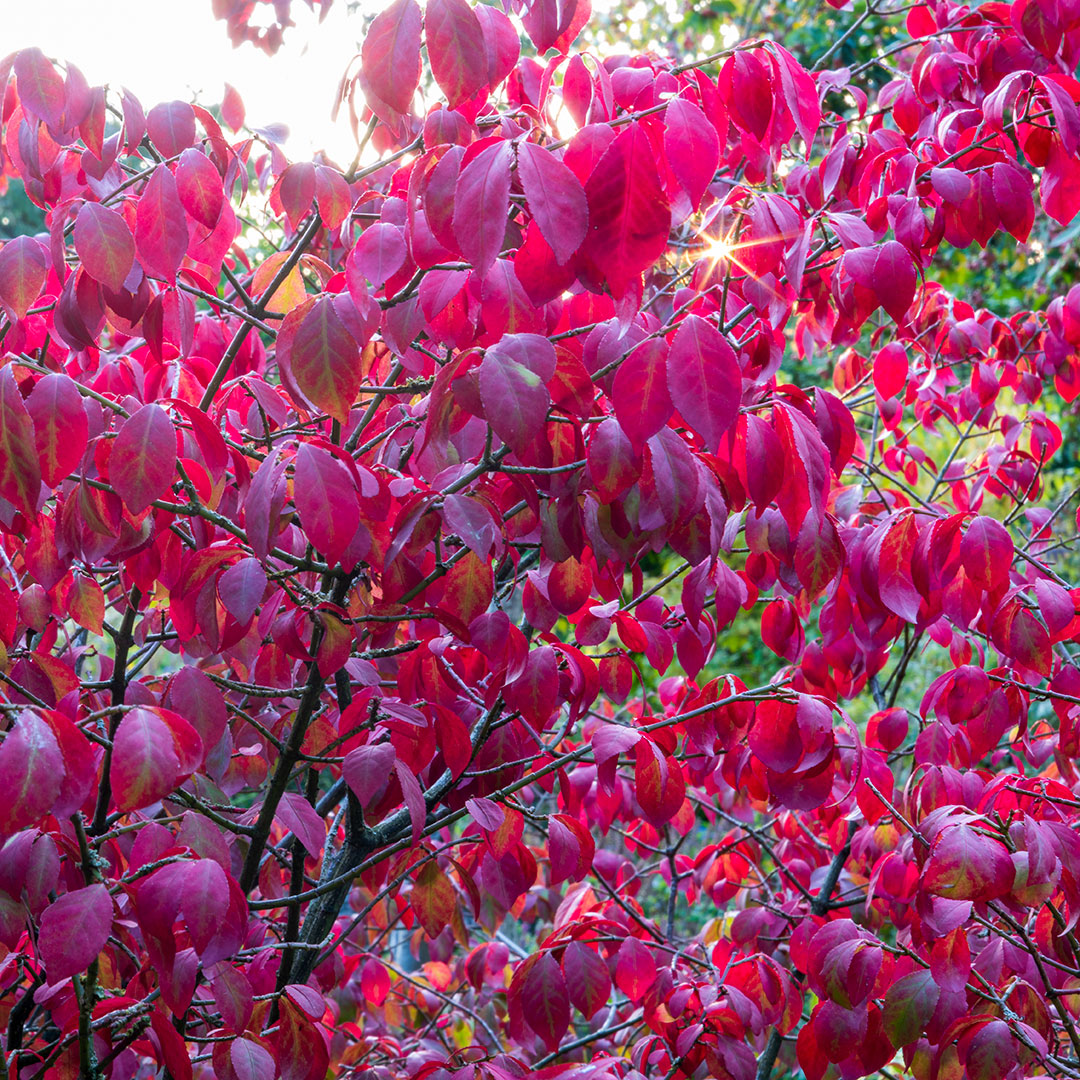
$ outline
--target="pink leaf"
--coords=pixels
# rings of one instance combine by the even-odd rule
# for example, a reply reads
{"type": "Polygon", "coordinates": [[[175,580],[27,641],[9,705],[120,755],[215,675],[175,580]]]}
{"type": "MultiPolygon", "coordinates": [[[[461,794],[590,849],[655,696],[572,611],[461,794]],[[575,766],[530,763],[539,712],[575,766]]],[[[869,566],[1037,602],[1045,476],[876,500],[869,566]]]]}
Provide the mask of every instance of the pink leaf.
{"type": "Polygon", "coordinates": [[[668,203],[658,176],[655,151],[643,127],[635,122],[619,133],[595,166],[586,184],[589,213],[589,230],[585,251],[607,279],[613,296],[621,298],[644,270],[657,260],[667,247],[670,222],[668,203]]]}
{"type": "Polygon", "coordinates": [[[16,724],[7,731],[0,746],[0,784],[5,795],[0,808],[0,836],[6,836],[36,822],[49,812],[59,795],[65,774],[64,762],[58,740],[48,724],[31,711],[25,710],[19,714],[16,724]]]}
{"type": "Polygon", "coordinates": [[[46,280],[46,260],[40,244],[29,236],[17,236],[0,247],[0,300],[13,311],[16,318],[22,319],[37,299],[46,280]]]}
{"type": "Polygon", "coordinates": [[[499,139],[479,152],[462,170],[456,183],[453,228],[461,251],[482,276],[490,269],[503,246],[509,206],[511,156],[509,145],[505,140],[499,139]]]}
{"type": "Polygon", "coordinates": [[[878,250],[873,267],[873,286],[880,304],[898,324],[902,322],[914,299],[917,283],[915,266],[909,252],[897,241],[888,241],[878,250]]]}
{"type": "Polygon", "coordinates": [[[316,812],[313,806],[301,795],[293,793],[285,793],[278,807],[278,816],[287,829],[294,834],[313,859],[319,856],[325,844],[326,828],[324,821],[316,812]]]}
{"type": "Polygon", "coordinates": [[[383,222],[376,222],[363,231],[349,255],[346,265],[346,273],[359,272],[374,286],[380,287],[403,266],[408,254],[403,232],[398,226],[383,222]]]}
{"type": "Polygon", "coordinates": [[[0,369],[0,495],[14,506],[16,510],[30,516],[35,512],[41,488],[41,471],[35,444],[35,430],[33,422],[17,386],[10,365],[0,369]]]}
{"type": "Polygon", "coordinates": [[[566,263],[584,241],[588,226],[588,206],[584,191],[574,173],[551,152],[532,142],[523,142],[518,145],[517,167],[529,208],[542,234],[554,252],[559,265],[566,263]]]}
{"type": "Polygon", "coordinates": [[[178,196],[184,208],[191,217],[208,229],[213,229],[221,217],[225,200],[221,176],[208,157],[199,149],[189,148],[181,154],[175,174],[178,196]]]}
{"type": "Polygon", "coordinates": [[[313,544],[333,564],[341,560],[353,539],[360,522],[360,512],[354,480],[346,466],[326,450],[304,443],[297,452],[295,470],[294,499],[306,533],[313,544]]]}
{"type": "Polygon", "coordinates": [[[342,423],[348,419],[349,410],[356,399],[362,380],[359,349],[355,338],[348,332],[337,313],[330,297],[316,301],[304,316],[296,332],[291,349],[291,369],[299,390],[314,404],[342,423]]]}

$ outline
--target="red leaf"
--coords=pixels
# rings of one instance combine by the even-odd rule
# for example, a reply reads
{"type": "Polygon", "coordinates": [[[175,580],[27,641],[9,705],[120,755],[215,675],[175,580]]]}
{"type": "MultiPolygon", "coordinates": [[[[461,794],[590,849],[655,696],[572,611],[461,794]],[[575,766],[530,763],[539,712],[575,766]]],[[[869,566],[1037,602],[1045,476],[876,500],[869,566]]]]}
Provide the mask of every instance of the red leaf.
{"type": "Polygon", "coordinates": [[[587,457],[589,473],[602,501],[608,504],[631,487],[640,476],[642,461],[617,419],[610,417],[593,427],[587,449],[587,457]]]}
{"type": "Polygon", "coordinates": [[[421,12],[416,0],[396,0],[372,19],[362,46],[361,56],[364,78],[380,100],[398,113],[408,113],[421,78],[421,12]]]}
{"type": "Polygon", "coordinates": [[[259,560],[255,558],[244,558],[224,572],[218,582],[218,593],[224,607],[240,624],[245,624],[251,620],[262,601],[266,590],[267,580],[266,574],[259,560]]]}
{"type": "Polygon", "coordinates": [[[52,127],[56,127],[63,116],[66,99],[64,80],[38,47],[21,50],[15,57],[13,66],[17,81],[17,88],[20,101],[25,109],[52,127]]]}
{"type": "Polygon", "coordinates": [[[1007,588],[1014,554],[1013,540],[1007,529],[995,519],[979,515],[970,522],[961,541],[959,552],[965,573],[970,580],[983,589],[994,592],[1007,588]]]}
{"type": "Polygon", "coordinates": [[[139,515],[170,488],[176,468],[176,434],[168,414],[156,403],[143,406],[123,422],[113,444],[109,460],[109,480],[133,515],[139,515]]]}
{"type": "Polygon", "coordinates": [[[83,204],[77,216],[73,234],[75,248],[87,273],[113,292],[119,292],[132,269],[135,257],[135,241],[127,224],[120,214],[97,203],[88,202],[83,204]]]}
{"type": "Polygon", "coordinates": [[[466,0],[429,0],[425,15],[425,31],[429,60],[434,78],[447,97],[450,108],[454,108],[475,95],[486,85],[487,67],[482,30],[479,21],[466,0]]]}
{"type": "Polygon", "coordinates": [[[1035,214],[1031,175],[1024,169],[1008,163],[998,163],[991,168],[994,197],[1002,225],[1019,243],[1026,243],[1034,222],[1035,214]]]}
{"type": "Polygon", "coordinates": [[[243,972],[228,964],[221,964],[217,968],[210,982],[216,1008],[225,1022],[234,1032],[241,1033],[246,1029],[253,1011],[253,992],[250,982],[243,972]]]}
{"type": "Polygon", "coordinates": [[[530,723],[539,730],[543,730],[549,722],[558,704],[559,677],[555,650],[549,646],[542,646],[529,652],[523,674],[505,687],[504,694],[508,706],[521,712],[530,723]]]}
{"type": "Polygon", "coordinates": [[[229,887],[227,874],[214,859],[202,858],[184,864],[184,885],[180,908],[196,951],[200,956],[204,953],[220,930],[229,906],[229,887]]]}
{"type": "MultiPolygon", "coordinates": [[[[979,1029],[972,1039],[965,1059],[966,1075],[973,1080],[996,1080],[1009,1074],[1018,1061],[1018,1044],[1009,1025],[1004,1020],[994,1019],[979,1029]]],[[[1029,3],[1029,7],[1037,6],[1029,3]]]]}
{"type": "Polygon", "coordinates": [[[885,531],[879,548],[877,581],[879,593],[884,606],[911,624],[917,622],[922,598],[912,582],[911,569],[915,545],[918,537],[918,529],[913,514],[907,513],[898,518],[885,531]]]}
{"type": "Polygon", "coordinates": [[[213,229],[220,219],[225,200],[221,176],[208,157],[202,151],[190,147],[181,154],[175,174],[178,196],[185,210],[198,222],[209,229],[213,229]]]}
{"type": "Polygon", "coordinates": [[[26,402],[26,408],[33,420],[35,445],[45,481],[51,486],[55,486],[78,466],[86,449],[88,434],[88,420],[75,382],[66,375],[50,374],[39,379],[26,402]]]}
{"type": "Polygon", "coordinates": [[[352,196],[344,177],[340,172],[327,166],[318,166],[315,171],[315,197],[320,216],[326,228],[333,230],[338,228],[347,216],[352,204],[352,196]]]}
{"type": "Polygon", "coordinates": [[[723,438],[734,425],[738,417],[741,398],[742,376],[734,350],[721,333],[710,323],[694,315],[689,315],[682,322],[672,342],[667,359],[667,382],[672,401],[682,417],[701,437],[709,450],[717,454],[723,438]]]}
{"type": "Polygon", "coordinates": [[[82,971],[96,958],[107,942],[113,919],[113,904],[107,888],[102,884],[95,883],[81,889],[66,893],[47,907],[41,917],[38,941],[38,949],[45,966],[49,982],[54,984],[82,971]]]}
{"type": "Polygon", "coordinates": [[[224,121],[233,132],[237,132],[244,125],[245,111],[242,99],[238,91],[226,82],[221,107],[221,114],[224,121]]]}
{"type": "Polygon", "coordinates": [[[606,278],[614,297],[621,298],[644,270],[655,262],[666,250],[671,222],[667,199],[658,176],[655,152],[646,132],[639,123],[633,123],[618,134],[597,163],[585,184],[589,211],[589,231],[584,250],[606,278]]]}
{"type": "Polygon", "coordinates": [[[572,941],[563,952],[562,966],[571,1002],[587,1019],[591,1019],[608,1001],[611,994],[612,984],[607,965],[595,950],[579,941],[572,941]]]}
{"type": "MultiPolygon", "coordinates": [[[[526,453],[546,431],[546,419],[551,396],[544,384],[543,371],[537,372],[535,362],[530,365],[518,360],[529,358],[508,345],[510,338],[504,338],[500,343],[487,351],[479,369],[479,384],[487,419],[498,436],[519,454],[526,453]]],[[[536,348],[551,352],[552,371],[554,367],[554,352],[546,339],[536,338],[536,348]]],[[[517,340],[532,339],[534,335],[517,335],[517,340]]]]}
{"type": "Polygon", "coordinates": [[[845,558],[844,548],[832,518],[827,515],[818,520],[815,515],[808,515],[797,537],[794,560],[795,573],[811,599],[815,599],[836,578],[843,566],[845,558]]]}
{"type": "Polygon", "coordinates": [[[155,105],[146,115],[147,132],[151,141],[163,157],[169,158],[175,157],[194,143],[196,132],[194,110],[189,103],[181,101],[174,101],[155,105]]]}
{"type": "Polygon", "coordinates": [[[909,368],[907,353],[901,344],[894,342],[881,349],[874,358],[873,367],[873,380],[875,389],[882,398],[887,399],[897,396],[907,383],[909,368]]]}
{"type": "Polygon", "coordinates": [[[346,273],[358,272],[376,287],[381,286],[403,266],[408,254],[403,232],[398,226],[383,222],[376,222],[363,231],[349,255],[346,265],[346,273]]]}
{"type": "Polygon", "coordinates": [[[930,969],[936,984],[944,990],[955,993],[964,991],[971,971],[971,955],[965,927],[958,927],[946,935],[933,942],[930,952],[930,969]]]}
{"type": "Polygon", "coordinates": [[[940,991],[928,970],[923,969],[904,976],[890,986],[885,996],[883,1011],[883,1025],[890,1040],[895,1047],[900,1048],[913,1044],[923,1033],[937,1007],[940,991]]]}
{"type": "Polygon", "coordinates": [[[657,971],[655,959],[649,949],[634,937],[628,937],[620,947],[617,955],[615,983],[634,1003],[640,1002],[656,977],[657,971]]]}
{"type": "MultiPolygon", "coordinates": [[[[117,808],[123,811],[135,810],[153,804],[169,793],[185,776],[178,747],[169,723],[164,720],[161,711],[137,708],[124,715],[115,733],[110,772],[111,785],[117,808]]],[[[185,735],[199,739],[189,724],[174,715],[175,721],[187,728],[185,735]]]]}
{"type": "Polygon", "coordinates": [[[665,112],[665,132],[664,145],[670,167],[689,198],[694,210],[698,209],[705,191],[712,180],[719,164],[721,146],[717,132],[699,106],[683,98],[673,98],[668,103],[665,112]]]}
{"type": "Polygon", "coordinates": [[[569,1026],[570,1008],[567,985],[558,962],[550,952],[544,952],[528,970],[521,987],[521,1005],[523,1017],[528,1025],[544,1042],[549,1053],[555,1053],[569,1026]]]}
{"type": "Polygon", "coordinates": [[[324,554],[331,565],[340,562],[354,538],[360,523],[360,509],[354,480],[346,466],[328,451],[302,442],[296,455],[294,481],[294,501],[300,514],[304,530],[313,545],[324,554]]]}
{"type": "Polygon", "coordinates": [[[916,269],[910,253],[897,241],[890,241],[882,245],[875,258],[872,274],[873,286],[879,303],[898,324],[902,322],[914,299],[917,285],[916,269]]]}
{"type": "Polygon", "coordinates": [[[650,338],[635,347],[619,367],[612,386],[611,397],[619,424],[638,454],[646,442],[666,425],[674,410],[668,387],[667,361],[669,350],[663,339],[650,338]]]}
{"type": "Polygon", "coordinates": [[[410,906],[429,938],[435,938],[450,924],[457,906],[457,898],[453,885],[434,859],[429,859],[418,872],[410,897],[410,906]]]}
{"type": "Polygon", "coordinates": [[[284,793],[278,807],[278,816],[287,829],[294,834],[311,857],[318,858],[325,844],[326,834],[326,825],[310,802],[301,795],[294,793],[284,793]]]}
{"type": "Polygon", "coordinates": [[[540,55],[553,48],[560,54],[565,54],[591,16],[591,0],[531,0],[521,21],[540,55]]]}
{"type": "Polygon", "coordinates": [[[342,767],[343,775],[347,784],[360,801],[362,807],[366,807],[376,802],[385,791],[391,774],[396,755],[393,745],[389,743],[368,744],[351,751],[346,755],[342,767]]]}
{"type": "Polygon", "coordinates": [[[167,167],[160,165],[155,170],[138,200],[136,214],[135,241],[140,259],[147,273],[169,282],[174,281],[188,247],[189,237],[187,222],[174,177],[167,167]]]}
{"type": "Polygon", "coordinates": [[[236,1074],[237,1080],[263,1080],[277,1075],[277,1066],[269,1052],[260,1045],[249,1039],[239,1038],[228,1044],[229,1062],[236,1074]]]}

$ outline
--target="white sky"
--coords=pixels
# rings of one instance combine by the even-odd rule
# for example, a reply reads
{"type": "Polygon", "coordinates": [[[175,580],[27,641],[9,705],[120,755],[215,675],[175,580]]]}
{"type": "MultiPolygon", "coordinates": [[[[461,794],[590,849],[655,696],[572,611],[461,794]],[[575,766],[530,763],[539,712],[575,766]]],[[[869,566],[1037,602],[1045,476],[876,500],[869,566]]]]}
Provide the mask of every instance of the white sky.
{"type": "MultiPolygon", "coordinates": [[[[337,83],[354,54],[364,26],[359,16],[348,17],[345,0],[336,2],[321,25],[302,0],[293,0],[292,17],[298,25],[286,31],[283,46],[273,58],[248,43],[235,50],[228,38],[226,24],[213,18],[211,0],[37,0],[3,3],[1,53],[36,45],[53,59],[74,61],[92,85],[103,83],[130,88],[146,109],[161,101],[197,98],[204,105],[220,103],[226,81],[235,86],[244,101],[247,125],[255,127],[278,121],[291,129],[286,149],[291,158],[305,158],[320,148],[346,166],[355,148],[344,112],[335,126],[329,119],[337,83]]],[[[381,9],[385,0],[368,0],[369,11],[381,9]]]]}

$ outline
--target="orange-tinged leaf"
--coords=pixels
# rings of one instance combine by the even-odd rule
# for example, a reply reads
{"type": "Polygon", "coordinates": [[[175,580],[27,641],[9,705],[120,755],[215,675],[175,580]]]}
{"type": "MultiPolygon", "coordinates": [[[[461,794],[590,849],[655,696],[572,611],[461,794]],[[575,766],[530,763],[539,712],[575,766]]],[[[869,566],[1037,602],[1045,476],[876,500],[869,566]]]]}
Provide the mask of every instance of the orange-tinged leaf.
{"type": "Polygon", "coordinates": [[[347,421],[350,409],[357,396],[362,379],[360,352],[355,339],[344,326],[328,297],[315,302],[301,321],[292,344],[291,365],[293,375],[300,390],[311,402],[342,423],[347,421]]]}
{"type": "Polygon", "coordinates": [[[120,214],[98,203],[87,202],[81,208],[76,218],[73,234],[75,248],[87,273],[113,292],[120,292],[134,264],[135,254],[135,240],[127,223],[120,214]]]}
{"type": "Polygon", "coordinates": [[[34,426],[9,366],[0,371],[0,495],[23,513],[31,515],[35,512],[41,487],[41,473],[34,440],[34,426]]]}
{"type": "Polygon", "coordinates": [[[282,251],[271,255],[258,266],[253,277],[252,286],[252,293],[255,298],[260,300],[265,311],[286,314],[304,302],[308,297],[299,265],[294,265],[281,283],[269,297],[264,296],[271,283],[289,256],[290,252],[282,251]]]}
{"type": "Polygon", "coordinates": [[[977,831],[971,825],[960,824],[945,828],[935,841],[921,880],[921,887],[931,894],[955,900],[985,900],[1004,895],[1010,891],[1014,877],[1014,866],[1003,844],[977,831]]]}
{"type": "Polygon", "coordinates": [[[78,467],[87,446],[89,424],[76,383],[69,376],[57,373],[44,376],[38,380],[26,402],[26,407],[34,423],[34,440],[44,481],[51,486],[55,486],[78,467]]]}
{"type": "Polygon", "coordinates": [[[436,938],[450,922],[457,905],[457,897],[452,883],[434,859],[429,859],[418,872],[411,894],[410,905],[429,938],[436,938]]]}
{"type": "Polygon", "coordinates": [[[168,415],[159,405],[151,403],[143,406],[123,423],[114,442],[109,460],[109,479],[131,512],[137,515],[146,510],[153,502],[167,491],[173,479],[176,467],[176,434],[168,415]]]}
{"type": "Polygon", "coordinates": [[[36,300],[46,280],[46,260],[40,244],[28,236],[19,236],[4,244],[0,251],[0,301],[7,305],[18,319],[23,318],[36,300]]]}

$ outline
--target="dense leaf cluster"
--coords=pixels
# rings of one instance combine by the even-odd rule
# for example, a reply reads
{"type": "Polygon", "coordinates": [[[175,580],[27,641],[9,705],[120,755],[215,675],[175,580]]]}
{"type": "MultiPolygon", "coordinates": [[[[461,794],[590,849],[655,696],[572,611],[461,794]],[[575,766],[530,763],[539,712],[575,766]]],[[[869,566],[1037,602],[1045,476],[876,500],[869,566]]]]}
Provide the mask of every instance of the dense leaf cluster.
{"type": "MultiPolygon", "coordinates": [[[[692,62],[576,51],[588,0],[515,0],[504,10],[459,0],[397,0],[375,17],[340,93],[358,136],[353,164],[289,160],[230,92],[218,114],[178,100],[146,108],[29,49],[0,61],[0,165],[44,212],[46,229],[0,246],[0,1007],[10,1077],[131,1077],[144,1067],[183,1077],[512,1079],[526,1076],[767,1079],[781,1055],[813,1080],[906,1068],[921,1080],[1077,1075],[1080,1002],[1080,774],[1080,593],[1067,578],[1072,493],[1047,490],[1046,473],[1063,442],[1054,418],[1080,391],[1080,285],[1040,310],[994,314],[935,281],[935,261],[958,249],[1027,243],[1038,214],[1066,226],[1080,209],[1080,7],[1051,0],[921,5],[891,15],[900,28],[866,68],[810,69],[776,41],[754,39],[692,62]],[[715,668],[717,634],[750,612],[776,665],[762,686],[715,668]],[[271,217],[281,250],[253,253],[244,231],[271,217]]],[[[249,29],[253,4],[215,4],[235,36],[273,48],[290,15],[281,0],[269,35],[249,29]]]]}

